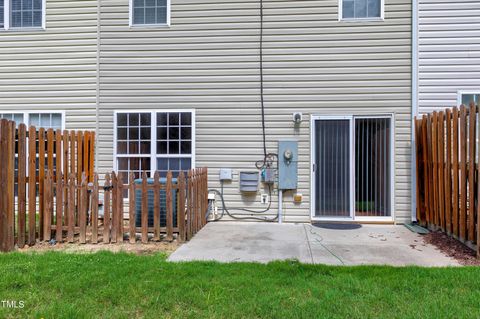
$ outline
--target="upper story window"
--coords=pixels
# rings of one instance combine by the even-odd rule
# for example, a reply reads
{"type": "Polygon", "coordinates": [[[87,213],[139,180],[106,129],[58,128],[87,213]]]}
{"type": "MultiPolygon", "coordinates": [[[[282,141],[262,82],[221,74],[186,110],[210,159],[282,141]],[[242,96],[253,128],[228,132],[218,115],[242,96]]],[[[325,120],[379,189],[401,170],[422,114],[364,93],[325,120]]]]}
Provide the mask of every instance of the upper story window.
{"type": "Polygon", "coordinates": [[[339,16],[340,20],[374,20],[383,19],[383,0],[340,0],[340,14],[339,16]]]}
{"type": "Polygon", "coordinates": [[[10,30],[11,29],[15,30],[20,29],[45,28],[45,0],[0,0],[0,29],[10,30]]]}
{"type": "Polygon", "coordinates": [[[170,24],[170,0],[130,0],[130,25],[135,26],[165,26],[170,24]]]}

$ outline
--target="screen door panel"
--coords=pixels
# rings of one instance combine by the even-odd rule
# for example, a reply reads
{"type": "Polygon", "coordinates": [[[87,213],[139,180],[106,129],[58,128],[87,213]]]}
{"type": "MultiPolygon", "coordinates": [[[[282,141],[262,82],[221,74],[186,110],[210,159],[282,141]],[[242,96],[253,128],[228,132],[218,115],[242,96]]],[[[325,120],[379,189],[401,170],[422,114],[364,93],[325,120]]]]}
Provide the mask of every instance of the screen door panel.
{"type": "Polygon", "coordinates": [[[377,216],[382,217],[391,216],[390,201],[391,196],[390,173],[390,141],[391,137],[390,128],[390,118],[361,118],[355,120],[355,215],[373,217],[377,216]]]}
{"type": "Polygon", "coordinates": [[[315,121],[315,213],[316,217],[322,217],[345,218],[351,217],[350,183],[351,181],[351,158],[350,135],[351,119],[322,119],[315,121]]]}

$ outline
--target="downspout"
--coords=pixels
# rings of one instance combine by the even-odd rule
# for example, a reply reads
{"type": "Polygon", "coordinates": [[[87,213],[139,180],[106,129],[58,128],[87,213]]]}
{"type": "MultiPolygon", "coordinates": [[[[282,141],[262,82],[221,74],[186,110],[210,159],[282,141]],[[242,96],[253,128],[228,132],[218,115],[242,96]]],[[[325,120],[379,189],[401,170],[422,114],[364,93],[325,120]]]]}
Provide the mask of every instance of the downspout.
{"type": "Polygon", "coordinates": [[[411,95],[412,99],[411,122],[411,215],[412,221],[417,221],[416,216],[416,172],[415,127],[414,119],[418,112],[418,16],[419,12],[418,7],[418,0],[412,0],[412,53],[411,57],[412,61],[412,82],[411,95]]]}
{"type": "Polygon", "coordinates": [[[99,142],[99,115],[100,93],[100,54],[101,22],[100,14],[101,10],[101,0],[97,0],[97,15],[96,46],[96,108],[95,113],[96,117],[95,126],[95,146],[96,144],[95,151],[95,162],[94,166],[96,171],[98,171],[99,153],[98,140],[99,142]]]}

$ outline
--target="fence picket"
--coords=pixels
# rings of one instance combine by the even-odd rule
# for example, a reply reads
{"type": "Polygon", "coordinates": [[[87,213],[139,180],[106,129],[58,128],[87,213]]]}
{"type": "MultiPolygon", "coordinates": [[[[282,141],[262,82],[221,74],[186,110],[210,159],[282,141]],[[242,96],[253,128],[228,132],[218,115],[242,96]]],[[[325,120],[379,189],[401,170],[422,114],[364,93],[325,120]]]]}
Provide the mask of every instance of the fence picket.
{"type": "Polygon", "coordinates": [[[123,243],[123,233],[124,229],[123,222],[123,211],[124,207],[123,196],[123,173],[119,171],[117,180],[118,184],[117,189],[118,187],[117,194],[117,206],[118,204],[117,213],[117,242],[121,243],[122,241],[123,243]]]}
{"type": "Polygon", "coordinates": [[[75,176],[72,172],[69,177],[68,186],[68,221],[67,240],[69,243],[73,243],[74,239],[75,217],[75,191],[76,193],[75,184],[75,176]]]}
{"type": "Polygon", "coordinates": [[[62,173],[57,173],[56,190],[56,241],[60,243],[63,241],[63,220],[64,198],[64,181],[62,173]]]}
{"type": "Polygon", "coordinates": [[[29,150],[28,169],[28,245],[34,245],[36,241],[36,139],[36,131],[35,127],[31,126],[29,128],[29,132],[28,146],[29,150]]]}
{"type": "Polygon", "coordinates": [[[147,243],[148,241],[148,197],[147,180],[147,176],[145,172],[142,175],[141,194],[142,192],[141,201],[141,234],[142,232],[141,239],[142,243],[147,243]]]}
{"type": "Polygon", "coordinates": [[[44,225],[43,221],[44,203],[44,189],[45,167],[45,131],[43,127],[38,130],[38,151],[39,173],[38,178],[39,196],[38,194],[39,200],[39,238],[42,242],[44,233],[43,231],[44,225]]]}
{"type": "Polygon", "coordinates": [[[157,170],[154,174],[154,212],[153,210],[154,216],[154,241],[160,241],[160,209],[160,176],[158,171],[157,170]]]}
{"type": "Polygon", "coordinates": [[[452,198],[451,194],[452,184],[452,169],[451,164],[452,152],[451,115],[451,110],[447,108],[446,113],[446,146],[445,183],[445,228],[448,234],[452,232],[451,214],[452,212],[452,198]]]}
{"type": "Polygon", "coordinates": [[[103,237],[103,243],[107,244],[110,243],[110,202],[111,188],[110,175],[107,173],[105,177],[104,190],[104,216],[103,237]]]}
{"type": "Polygon", "coordinates": [[[98,241],[98,218],[99,196],[98,174],[94,173],[93,176],[93,183],[91,206],[91,219],[92,239],[92,243],[97,245],[98,241]]]}
{"type": "Polygon", "coordinates": [[[459,236],[459,180],[459,149],[458,140],[459,112],[457,107],[454,107],[452,112],[453,116],[452,127],[452,139],[453,143],[452,150],[453,181],[453,192],[452,196],[453,200],[452,219],[452,232],[455,236],[459,236]]]}
{"type": "Polygon", "coordinates": [[[438,158],[437,156],[438,162],[438,182],[439,194],[438,201],[439,199],[438,205],[439,209],[438,214],[438,225],[443,229],[445,229],[445,222],[444,217],[445,207],[444,178],[445,161],[444,158],[444,112],[440,111],[438,114],[438,129],[437,133],[438,141],[438,158]]]}
{"type": "Polygon", "coordinates": [[[26,223],[26,127],[23,123],[18,126],[18,178],[17,182],[18,196],[18,239],[17,243],[19,248],[23,248],[25,245],[26,223]]]}
{"type": "Polygon", "coordinates": [[[44,224],[43,231],[44,229],[43,236],[43,240],[48,241],[51,239],[51,231],[53,208],[53,187],[52,176],[51,171],[48,171],[43,182],[44,188],[44,196],[43,198],[44,202],[43,209],[44,207],[43,216],[43,226],[44,224]]]}
{"type": "Polygon", "coordinates": [[[422,151],[423,176],[424,194],[424,200],[425,218],[421,223],[428,225],[430,218],[430,212],[429,199],[431,195],[431,192],[429,184],[428,155],[427,131],[427,116],[423,114],[422,119],[421,129],[422,151]]]}
{"type": "Polygon", "coordinates": [[[193,206],[192,189],[193,185],[192,180],[193,176],[192,175],[192,170],[188,170],[187,191],[187,204],[188,202],[187,209],[187,240],[189,240],[192,238],[193,228],[193,206]]]}
{"type": "Polygon", "coordinates": [[[184,241],[186,240],[185,219],[185,202],[186,198],[185,193],[185,175],[183,171],[182,170],[179,174],[177,184],[178,182],[178,197],[177,202],[178,200],[177,217],[177,223],[179,231],[179,240],[183,242],[184,241]]]}
{"type": "MultiPolygon", "coordinates": [[[[8,198],[6,192],[7,171],[6,167],[0,166],[0,251],[4,252],[8,251],[7,242],[7,217],[6,206],[8,198]]],[[[5,119],[0,119],[0,145],[1,149],[6,149],[7,143],[6,122],[8,121],[5,119]]],[[[0,162],[5,164],[6,160],[7,152],[0,152],[0,162]]]]}
{"type": "Polygon", "coordinates": [[[465,240],[466,238],[466,225],[467,203],[467,170],[466,162],[467,160],[466,125],[467,125],[466,114],[466,109],[463,104],[460,108],[460,144],[459,142],[460,150],[460,190],[460,205],[459,228],[459,235],[460,239],[465,240]]]}
{"type": "Polygon", "coordinates": [[[167,241],[172,241],[173,239],[173,213],[172,192],[172,173],[170,170],[167,174],[166,189],[166,222],[167,232],[166,237],[167,241]]]}
{"type": "Polygon", "coordinates": [[[118,180],[117,176],[115,172],[112,172],[112,190],[111,194],[112,200],[111,209],[112,207],[111,224],[110,223],[111,230],[110,239],[111,243],[116,243],[117,241],[117,237],[118,215],[118,198],[117,194],[118,190],[118,180]]]}
{"type": "Polygon", "coordinates": [[[472,102],[469,109],[469,118],[468,155],[468,193],[469,191],[468,200],[467,231],[467,238],[464,239],[474,242],[475,238],[475,218],[474,214],[475,210],[475,163],[476,152],[475,148],[476,142],[476,105],[472,102]]]}
{"type": "Polygon", "coordinates": [[[134,243],[136,242],[136,222],[135,207],[136,203],[135,198],[135,187],[134,174],[130,172],[129,177],[129,230],[129,242],[133,244],[134,243]]]}
{"type": "Polygon", "coordinates": [[[87,183],[86,178],[87,178],[85,173],[82,173],[82,176],[80,186],[80,194],[78,206],[79,214],[79,226],[80,230],[79,239],[80,244],[85,244],[86,242],[86,235],[87,213],[87,183]]]}

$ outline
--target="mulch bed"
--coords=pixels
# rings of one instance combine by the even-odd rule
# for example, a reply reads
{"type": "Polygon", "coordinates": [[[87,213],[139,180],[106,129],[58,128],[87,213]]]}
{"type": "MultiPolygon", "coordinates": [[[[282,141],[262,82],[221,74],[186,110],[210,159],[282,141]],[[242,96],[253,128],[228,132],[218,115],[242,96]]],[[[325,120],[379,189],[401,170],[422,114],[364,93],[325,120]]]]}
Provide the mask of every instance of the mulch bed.
{"type": "Polygon", "coordinates": [[[470,266],[480,266],[480,259],[476,259],[476,252],[468,247],[457,240],[441,232],[437,231],[423,236],[425,242],[435,246],[441,251],[448,256],[453,258],[463,265],[470,266]]]}

